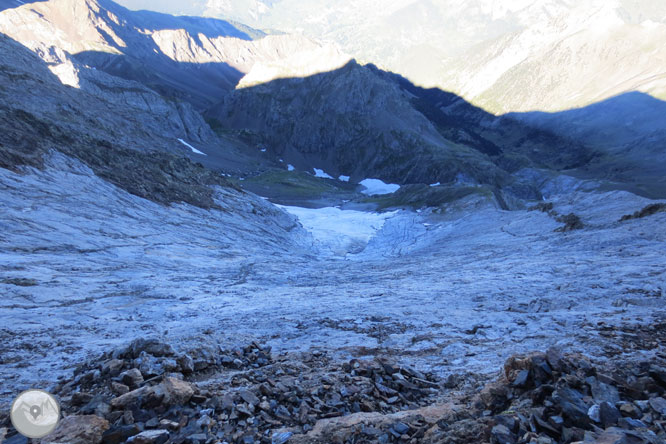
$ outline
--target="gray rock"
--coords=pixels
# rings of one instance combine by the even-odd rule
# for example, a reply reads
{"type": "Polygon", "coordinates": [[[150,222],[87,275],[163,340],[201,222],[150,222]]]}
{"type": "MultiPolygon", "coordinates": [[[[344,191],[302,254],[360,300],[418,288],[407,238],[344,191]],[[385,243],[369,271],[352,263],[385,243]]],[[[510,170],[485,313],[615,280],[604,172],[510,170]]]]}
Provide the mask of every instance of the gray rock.
{"type": "Polygon", "coordinates": [[[93,395],[91,393],[83,392],[77,392],[72,395],[72,399],[71,401],[72,405],[77,406],[81,406],[89,402],[93,399],[93,395]]]}
{"type": "Polygon", "coordinates": [[[552,398],[555,403],[557,403],[562,410],[564,418],[573,424],[579,426],[583,426],[589,423],[588,412],[589,407],[583,400],[583,395],[579,392],[568,387],[562,387],[554,392],[552,398]]]}
{"type": "Polygon", "coordinates": [[[113,426],[103,434],[103,442],[106,444],[120,444],[126,442],[128,438],[129,438],[141,432],[141,430],[137,424],[129,424],[131,425],[113,426]]]}
{"type": "Polygon", "coordinates": [[[41,442],[46,443],[89,444],[97,444],[101,443],[103,434],[109,427],[109,422],[102,418],[92,415],[88,415],[78,416],[74,415],[63,418],[53,432],[47,436],[43,438],[41,442]]]}
{"type": "Polygon", "coordinates": [[[526,369],[524,370],[519,371],[516,377],[512,383],[513,386],[523,388],[527,386],[529,381],[530,371],[526,369]]]}
{"type": "Polygon", "coordinates": [[[23,435],[17,434],[9,438],[4,439],[2,442],[4,444],[31,444],[29,439],[23,435]]]}
{"type": "Polygon", "coordinates": [[[126,443],[141,444],[163,444],[169,440],[169,433],[165,430],[161,430],[147,430],[129,438],[126,443]]]}
{"type": "Polygon", "coordinates": [[[592,442],[595,444],[647,444],[655,441],[651,438],[635,431],[624,430],[615,427],[611,427],[600,433],[598,437],[592,442]]]}
{"type": "Polygon", "coordinates": [[[165,369],[162,364],[163,363],[162,359],[157,358],[144,352],[141,352],[140,356],[134,360],[134,364],[140,371],[145,380],[165,373],[165,369]]]}
{"type": "Polygon", "coordinates": [[[112,359],[105,362],[102,366],[102,374],[108,374],[111,376],[115,376],[119,374],[125,363],[125,361],[118,359],[112,359]]]}
{"type": "Polygon", "coordinates": [[[128,393],[130,390],[128,386],[114,381],[114,382],[110,383],[112,384],[112,390],[115,395],[119,396],[128,393]]]}
{"type": "Polygon", "coordinates": [[[649,404],[652,409],[658,413],[663,416],[666,416],[666,399],[665,399],[661,397],[657,397],[649,399],[649,404]]]}
{"type": "Polygon", "coordinates": [[[636,419],[641,416],[641,412],[639,408],[633,403],[629,402],[624,402],[619,404],[619,408],[620,412],[623,416],[627,416],[636,419]]]}
{"type": "Polygon", "coordinates": [[[189,353],[192,357],[195,371],[200,371],[204,369],[208,368],[217,364],[216,353],[214,349],[206,347],[200,347],[200,348],[193,350],[189,353]]]}
{"type": "Polygon", "coordinates": [[[603,402],[607,402],[614,405],[621,400],[617,388],[599,381],[597,378],[592,376],[585,379],[589,386],[595,403],[600,404],[603,402]]]}
{"type": "Polygon", "coordinates": [[[189,435],[185,441],[189,444],[204,444],[208,441],[208,436],[204,433],[198,433],[190,435],[189,435]]]}
{"type": "Polygon", "coordinates": [[[119,376],[120,381],[124,384],[131,388],[135,388],[144,382],[144,378],[140,370],[136,368],[135,368],[122,372],[119,376]]]}
{"type": "Polygon", "coordinates": [[[546,358],[548,363],[552,369],[559,372],[563,371],[563,361],[561,352],[559,348],[553,347],[549,347],[546,352],[546,358]]]}
{"type": "Polygon", "coordinates": [[[259,405],[260,401],[256,395],[248,390],[242,390],[238,393],[244,401],[253,406],[259,405]]]}
{"type": "Polygon", "coordinates": [[[612,404],[608,402],[602,402],[599,406],[599,415],[600,421],[604,428],[607,428],[616,424],[621,417],[619,410],[612,404]]]}
{"type": "Polygon", "coordinates": [[[84,406],[79,410],[79,413],[85,415],[89,415],[93,414],[102,417],[106,417],[109,413],[111,409],[109,402],[109,398],[105,395],[97,395],[92,399],[84,406]]]}
{"type": "MultiPolygon", "coordinates": [[[[649,374],[657,383],[666,388],[666,368],[661,367],[656,365],[651,365],[649,370],[649,374]]],[[[662,212],[666,208],[666,204],[662,204],[662,212]]]]}
{"type": "Polygon", "coordinates": [[[293,434],[294,433],[288,432],[277,431],[272,434],[271,439],[271,444],[283,444],[289,441],[290,437],[291,438],[293,434]]]}
{"type": "Polygon", "coordinates": [[[635,429],[648,428],[647,424],[646,424],[639,420],[631,418],[620,418],[618,421],[619,428],[620,427],[624,429],[635,429]]]}
{"type": "Polygon", "coordinates": [[[500,424],[494,426],[491,431],[491,436],[494,442],[498,444],[516,444],[516,438],[514,434],[510,432],[510,430],[505,426],[500,424]]]}
{"type": "Polygon", "coordinates": [[[593,404],[588,410],[587,414],[589,418],[593,421],[597,423],[601,423],[600,412],[600,406],[597,404],[593,404]]]}
{"type": "Polygon", "coordinates": [[[408,425],[402,422],[397,422],[399,423],[394,424],[392,428],[399,434],[402,435],[409,432],[410,428],[408,425]]]}
{"type": "Polygon", "coordinates": [[[178,357],[178,363],[183,374],[189,374],[193,372],[194,372],[194,362],[192,358],[188,355],[184,354],[178,357]]]}
{"type": "Polygon", "coordinates": [[[638,406],[641,410],[643,412],[647,412],[650,407],[650,405],[649,400],[638,400],[634,402],[636,406],[638,406]]]}
{"type": "Polygon", "coordinates": [[[159,424],[160,428],[162,428],[170,430],[177,430],[179,427],[179,423],[166,419],[162,419],[159,424]]]}

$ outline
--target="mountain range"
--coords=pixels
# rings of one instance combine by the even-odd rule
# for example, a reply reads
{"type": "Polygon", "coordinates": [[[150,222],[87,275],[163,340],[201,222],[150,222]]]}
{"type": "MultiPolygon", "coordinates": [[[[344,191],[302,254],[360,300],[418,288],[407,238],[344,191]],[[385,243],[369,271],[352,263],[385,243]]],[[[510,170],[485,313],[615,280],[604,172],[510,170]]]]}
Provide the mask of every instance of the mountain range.
{"type": "MultiPolygon", "coordinates": [[[[562,172],[600,181],[601,186],[630,189],[648,196],[662,196],[666,188],[661,170],[665,160],[660,151],[666,132],[658,112],[662,101],[641,91],[562,113],[515,113],[499,115],[438,87],[424,88],[416,85],[407,75],[395,74],[373,64],[362,64],[343,51],[338,43],[321,43],[300,34],[256,30],[233,21],[128,10],[108,0],[65,0],[57,2],[37,2],[1,12],[0,30],[39,54],[63,83],[91,91],[109,101],[127,103],[147,109],[145,104],[136,101],[148,89],[160,104],[147,106],[179,117],[174,136],[209,148],[201,162],[219,171],[256,176],[268,170],[283,170],[290,164],[303,171],[322,169],[333,176],[350,176],[356,183],[370,176],[400,184],[462,183],[485,188],[504,201],[539,196],[532,185],[513,174],[525,168],[562,172]],[[618,125],[643,112],[642,126],[618,125]],[[119,89],[98,86],[101,81],[129,82],[119,89]]],[[[618,92],[627,86],[611,77],[610,81],[618,92]]],[[[278,11],[282,4],[275,2],[269,11],[278,11]]]]}
{"type": "MultiPolygon", "coordinates": [[[[237,20],[260,29],[278,29],[336,43],[359,60],[376,64],[385,69],[401,74],[420,86],[441,88],[459,94],[467,100],[494,113],[530,111],[558,111],[590,105],[626,91],[637,90],[664,100],[666,89],[663,65],[666,48],[663,37],[666,30],[666,5],[648,0],[587,0],[583,2],[563,0],[509,1],[476,0],[400,0],[387,3],[371,0],[332,2],[320,0],[305,3],[292,0],[210,0],[191,4],[188,13],[237,20]]],[[[142,0],[124,0],[124,4],[137,9],[151,6],[142,0]]],[[[164,3],[159,9],[176,12],[175,5],[164,3]]]]}

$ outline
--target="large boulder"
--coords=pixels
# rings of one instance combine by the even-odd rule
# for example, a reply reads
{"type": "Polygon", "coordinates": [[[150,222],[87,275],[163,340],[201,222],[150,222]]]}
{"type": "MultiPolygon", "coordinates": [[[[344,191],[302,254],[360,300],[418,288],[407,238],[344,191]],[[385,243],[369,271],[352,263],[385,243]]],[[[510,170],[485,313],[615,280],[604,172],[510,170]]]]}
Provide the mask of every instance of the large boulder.
{"type": "Polygon", "coordinates": [[[41,440],[41,444],[56,443],[79,444],[96,444],[101,443],[103,434],[109,427],[109,422],[103,418],[93,415],[84,415],[82,416],[69,416],[62,419],[54,431],[41,440]]]}
{"type": "Polygon", "coordinates": [[[169,406],[174,405],[182,405],[188,402],[194,393],[194,389],[191,384],[173,377],[165,377],[163,381],[159,384],[151,387],[145,386],[115,398],[111,402],[112,407],[119,409],[136,403],[145,404],[157,405],[161,404],[169,406]]]}

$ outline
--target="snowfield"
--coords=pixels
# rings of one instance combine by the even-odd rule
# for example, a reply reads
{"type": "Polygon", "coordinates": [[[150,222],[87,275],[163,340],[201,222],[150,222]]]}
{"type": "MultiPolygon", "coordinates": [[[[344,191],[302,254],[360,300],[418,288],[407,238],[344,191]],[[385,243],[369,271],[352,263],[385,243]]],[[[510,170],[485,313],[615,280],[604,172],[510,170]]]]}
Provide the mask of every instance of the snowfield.
{"type": "MultiPolygon", "coordinates": [[[[56,155],[45,170],[28,170],[22,175],[0,168],[0,288],[2,292],[0,340],[2,403],[21,388],[48,387],[87,356],[118,346],[138,337],[156,336],[183,347],[208,342],[239,344],[255,339],[272,345],[276,351],[322,349],[343,357],[381,355],[444,375],[461,371],[495,372],[509,355],[559,344],[565,351],[579,351],[599,359],[614,356],[632,357],[602,336],[608,327],[660,321],[666,314],[666,213],[619,223],[619,218],[644,207],[649,201],[625,192],[555,194],[548,197],[560,214],[577,213],[586,228],[565,233],[553,231],[563,225],[541,211],[503,211],[479,197],[456,202],[440,216],[429,211],[374,214],[327,208],[322,209],[278,208],[259,198],[219,189],[220,210],[204,210],[181,204],[165,207],[131,195],[96,177],[77,162],[56,155]]],[[[665,352],[662,344],[641,356],[665,352]]]]}
{"type": "Polygon", "coordinates": [[[394,184],[389,184],[385,183],[379,179],[365,179],[358,183],[366,188],[360,192],[364,194],[369,195],[377,195],[388,194],[393,193],[400,189],[400,185],[394,184]]]}
{"type": "Polygon", "coordinates": [[[372,238],[382,227],[387,219],[398,212],[375,213],[351,210],[342,210],[338,208],[329,207],[313,209],[289,206],[279,206],[289,213],[295,215],[306,230],[312,234],[314,241],[313,245],[324,253],[331,253],[337,256],[344,256],[361,252],[372,238]]]}

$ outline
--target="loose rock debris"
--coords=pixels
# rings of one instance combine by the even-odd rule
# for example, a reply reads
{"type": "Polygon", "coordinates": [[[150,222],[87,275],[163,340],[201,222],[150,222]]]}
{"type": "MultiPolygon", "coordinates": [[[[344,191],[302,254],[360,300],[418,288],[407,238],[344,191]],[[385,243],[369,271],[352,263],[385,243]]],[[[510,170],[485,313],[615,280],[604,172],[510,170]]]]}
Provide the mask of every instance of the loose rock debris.
{"type": "MultiPolygon", "coordinates": [[[[582,355],[562,353],[556,349],[509,357],[497,379],[485,382],[479,375],[452,375],[444,379],[376,357],[337,362],[322,352],[273,355],[270,348],[256,343],[230,350],[204,347],[179,354],[172,346],[156,339],[138,339],[126,347],[79,366],[71,379],[61,381],[54,391],[66,416],[52,434],[40,441],[44,443],[244,443],[490,443],[495,444],[532,443],[547,444],[581,442],[600,443],[666,443],[666,359],[660,357],[644,362],[619,362],[595,365],[582,355]]],[[[4,417],[10,442],[19,438],[4,417]]]]}

